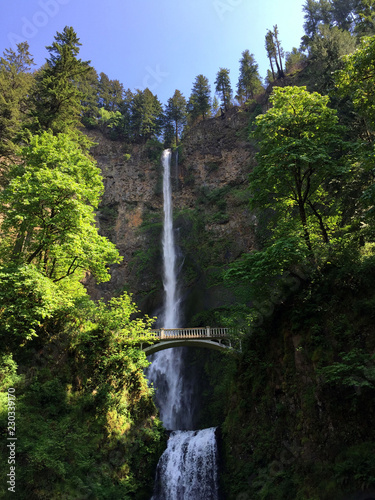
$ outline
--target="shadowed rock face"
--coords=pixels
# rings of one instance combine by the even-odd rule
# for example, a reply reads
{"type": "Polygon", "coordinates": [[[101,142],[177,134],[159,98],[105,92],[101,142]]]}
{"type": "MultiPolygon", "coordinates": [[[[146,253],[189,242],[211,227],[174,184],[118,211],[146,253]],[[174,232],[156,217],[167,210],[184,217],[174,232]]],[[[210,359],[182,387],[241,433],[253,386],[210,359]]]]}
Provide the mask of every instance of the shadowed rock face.
{"type": "MultiPolygon", "coordinates": [[[[200,123],[186,134],[178,158],[173,154],[171,174],[173,187],[174,223],[178,255],[179,280],[182,284],[182,294],[186,302],[188,316],[208,307],[214,307],[234,299],[222,290],[214,287],[207,291],[210,271],[214,268],[222,266],[254,247],[254,218],[248,209],[248,175],[254,162],[254,152],[247,138],[249,114],[234,107],[225,114],[224,119],[214,118],[200,123]]],[[[111,268],[112,280],[97,287],[88,277],[87,285],[92,297],[107,299],[125,289],[134,294],[134,298],[144,313],[156,315],[163,298],[161,252],[162,206],[161,175],[162,171],[158,155],[147,145],[128,145],[110,140],[97,131],[91,131],[87,134],[98,144],[92,148],[92,153],[103,173],[105,188],[97,218],[100,232],[116,244],[124,258],[123,262],[111,268]],[[126,160],[125,153],[130,153],[130,159],[126,160]]]]}

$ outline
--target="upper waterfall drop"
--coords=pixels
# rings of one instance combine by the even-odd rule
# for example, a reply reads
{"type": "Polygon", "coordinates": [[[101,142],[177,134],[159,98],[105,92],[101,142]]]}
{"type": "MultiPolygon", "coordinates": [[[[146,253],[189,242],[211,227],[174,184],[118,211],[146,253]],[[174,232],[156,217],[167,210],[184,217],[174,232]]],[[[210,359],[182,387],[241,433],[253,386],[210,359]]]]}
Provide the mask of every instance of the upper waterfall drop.
{"type": "Polygon", "coordinates": [[[164,171],[163,180],[164,213],[163,236],[162,240],[163,254],[163,265],[164,277],[163,282],[165,294],[165,304],[163,322],[163,327],[168,328],[175,328],[179,327],[179,301],[177,288],[176,265],[176,256],[173,229],[173,214],[172,193],[170,176],[171,162],[171,158],[172,154],[170,148],[163,151],[162,157],[163,171],[164,171]]]}
{"type": "MultiPolygon", "coordinates": [[[[182,374],[183,370],[182,347],[159,352],[151,356],[150,360],[152,363],[147,372],[148,379],[153,382],[156,389],[155,399],[160,411],[160,415],[164,425],[168,430],[187,429],[192,429],[193,413],[193,406],[191,400],[191,391],[188,384],[184,383],[182,374]]],[[[158,322],[160,327],[167,328],[180,328],[180,299],[178,294],[176,256],[173,227],[173,211],[171,177],[171,160],[172,156],[171,149],[166,149],[162,155],[163,177],[163,195],[164,219],[162,239],[163,271],[163,284],[165,293],[163,314],[158,322]]]]}

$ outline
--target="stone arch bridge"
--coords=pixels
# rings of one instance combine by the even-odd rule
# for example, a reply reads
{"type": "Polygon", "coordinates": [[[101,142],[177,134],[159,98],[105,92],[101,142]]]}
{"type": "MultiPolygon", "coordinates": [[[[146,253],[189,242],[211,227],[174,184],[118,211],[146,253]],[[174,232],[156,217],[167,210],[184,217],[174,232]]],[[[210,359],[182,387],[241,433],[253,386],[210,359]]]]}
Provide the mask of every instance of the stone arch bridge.
{"type": "Polygon", "coordinates": [[[240,351],[241,347],[240,340],[236,346],[232,346],[230,333],[233,331],[228,328],[218,327],[207,327],[201,328],[173,328],[171,329],[163,328],[151,331],[155,336],[155,342],[147,347],[142,347],[147,356],[162,350],[175,347],[190,346],[208,348],[221,351],[230,349],[240,351]]]}

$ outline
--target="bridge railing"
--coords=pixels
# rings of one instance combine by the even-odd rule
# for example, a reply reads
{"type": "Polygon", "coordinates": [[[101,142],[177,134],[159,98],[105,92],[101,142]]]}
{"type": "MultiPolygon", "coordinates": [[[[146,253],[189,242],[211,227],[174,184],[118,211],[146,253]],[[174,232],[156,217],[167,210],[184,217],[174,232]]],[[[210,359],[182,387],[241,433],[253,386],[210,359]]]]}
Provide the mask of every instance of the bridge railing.
{"type": "Polygon", "coordinates": [[[188,328],[163,328],[152,330],[156,337],[160,339],[160,340],[165,339],[198,338],[224,338],[228,336],[229,328],[217,327],[208,327],[188,328]]]}

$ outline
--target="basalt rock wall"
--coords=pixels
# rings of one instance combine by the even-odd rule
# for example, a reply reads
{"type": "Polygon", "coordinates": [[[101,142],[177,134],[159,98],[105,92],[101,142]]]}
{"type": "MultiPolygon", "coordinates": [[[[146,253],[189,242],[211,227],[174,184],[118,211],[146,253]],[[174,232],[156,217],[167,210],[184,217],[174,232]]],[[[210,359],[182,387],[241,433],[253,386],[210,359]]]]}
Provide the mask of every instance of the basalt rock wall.
{"type": "MultiPolygon", "coordinates": [[[[218,306],[234,300],[217,282],[217,278],[223,268],[242,253],[254,247],[254,218],[248,208],[248,175],[254,163],[254,151],[248,140],[249,113],[234,107],[222,117],[205,120],[189,130],[172,159],[172,170],[175,235],[179,251],[179,279],[184,300],[185,322],[202,310],[218,306]]],[[[97,218],[100,232],[116,244],[123,258],[122,263],[111,268],[112,281],[97,286],[88,279],[88,287],[93,297],[107,299],[126,290],[131,293],[143,312],[156,315],[163,299],[161,252],[161,237],[163,212],[161,155],[162,147],[155,140],[144,145],[128,145],[119,141],[112,141],[97,131],[89,131],[88,136],[97,143],[92,149],[92,154],[102,171],[105,187],[97,218]]]]}

